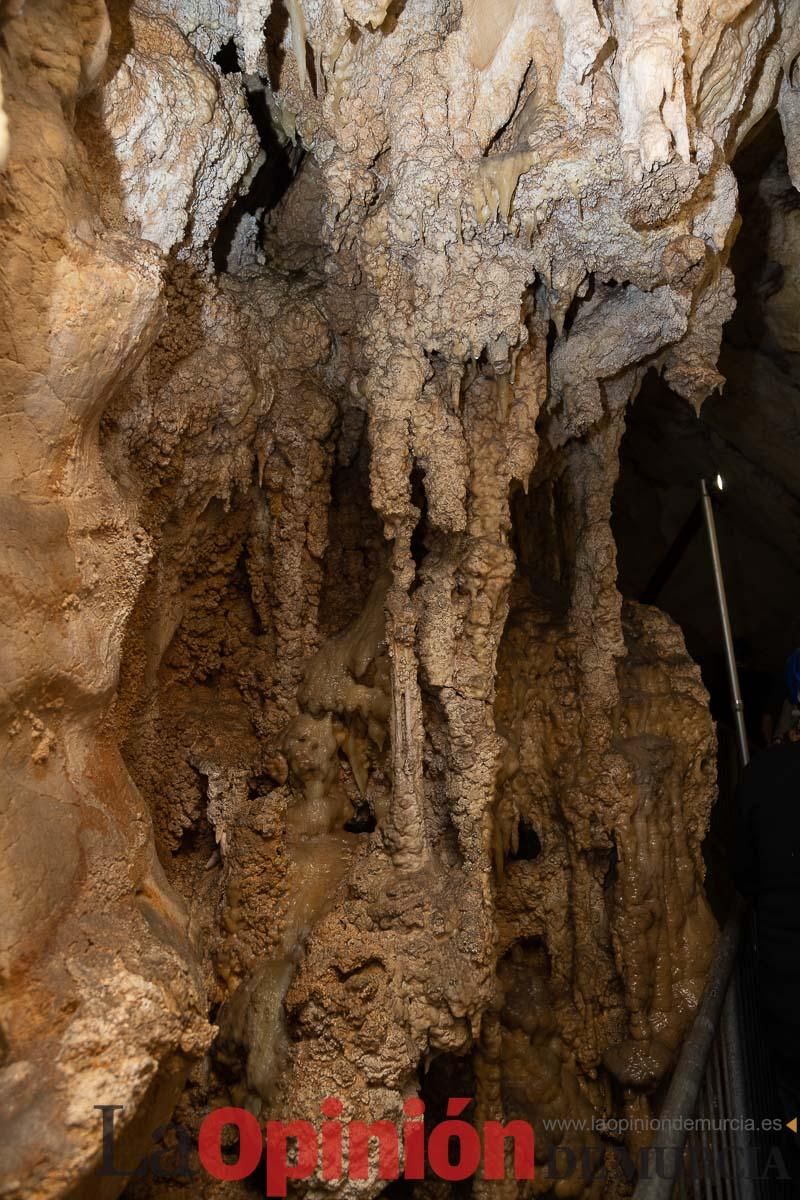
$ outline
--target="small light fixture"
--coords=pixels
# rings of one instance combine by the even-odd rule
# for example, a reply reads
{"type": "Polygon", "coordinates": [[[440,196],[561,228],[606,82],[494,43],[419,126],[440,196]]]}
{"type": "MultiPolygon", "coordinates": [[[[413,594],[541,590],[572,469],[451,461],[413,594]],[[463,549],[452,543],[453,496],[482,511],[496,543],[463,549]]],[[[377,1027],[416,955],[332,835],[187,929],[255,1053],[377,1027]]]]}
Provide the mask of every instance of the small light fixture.
{"type": "Polygon", "coordinates": [[[721,474],[717,473],[714,481],[716,487],[719,492],[723,492],[725,489],[725,482],[721,474]]]}

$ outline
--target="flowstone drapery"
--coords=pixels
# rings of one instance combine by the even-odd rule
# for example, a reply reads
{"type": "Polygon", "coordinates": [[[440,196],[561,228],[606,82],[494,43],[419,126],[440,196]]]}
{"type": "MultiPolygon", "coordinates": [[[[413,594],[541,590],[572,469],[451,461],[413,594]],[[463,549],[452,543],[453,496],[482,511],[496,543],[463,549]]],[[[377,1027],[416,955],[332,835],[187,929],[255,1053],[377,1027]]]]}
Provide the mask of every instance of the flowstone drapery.
{"type": "MultiPolygon", "coordinates": [[[[796,0],[530,0],[140,0],[15,0],[0,7],[4,121],[0,125],[4,396],[3,474],[5,618],[0,1102],[5,1196],[116,1195],[125,1180],[99,1180],[99,1104],[118,1104],[119,1161],[132,1166],[170,1111],[191,1127],[206,1108],[236,1101],[259,1113],[317,1119],[324,1096],[341,1096],[349,1118],[397,1118],[439,1054],[472,1058],[476,1101],[471,1117],[645,1114],[691,1020],[715,945],[699,854],[714,794],[713,733],[698,673],[664,614],[621,603],[609,517],[626,410],[650,368],[695,407],[723,381],[716,367],[722,327],[735,305],[728,255],[738,226],[734,150],[777,107],[796,178],[800,9],[796,0]]],[[[334,1194],[378,1194],[381,1184],[351,1182],[334,1194]]],[[[223,1194],[199,1179],[192,1195],[223,1194]]],[[[128,1195],[156,1195],[141,1178],[128,1195]]]]}

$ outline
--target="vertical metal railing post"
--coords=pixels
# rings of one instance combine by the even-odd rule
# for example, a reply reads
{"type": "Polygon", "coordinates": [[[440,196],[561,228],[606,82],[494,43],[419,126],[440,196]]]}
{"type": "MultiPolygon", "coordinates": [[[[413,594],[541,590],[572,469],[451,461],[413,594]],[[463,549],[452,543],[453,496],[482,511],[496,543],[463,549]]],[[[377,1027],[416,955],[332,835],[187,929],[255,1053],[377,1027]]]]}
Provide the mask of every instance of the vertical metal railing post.
{"type": "Polygon", "coordinates": [[[740,756],[743,767],[749,763],[750,755],[733,640],[728,608],[724,578],[718,544],[715,517],[711,498],[706,479],[701,479],[701,497],[711,556],[723,635],[730,688],[740,756]]]}
{"type": "MultiPolygon", "coordinates": [[[[719,548],[713,504],[707,482],[704,477],[701,481],[701,497],[715,582],[739,753],[742,767],[746,767],[750,759],[749,745],[723,571],[719,548]]],[[[730,982],[721,1017],[721,1046],[726,1062],[730,1098],[734,1111],[728,1115],[745,1117],[747,1109],[747,1081],[741,1024],[739,1018],[741,1008],[738,975],[734,972],[730,982]]],[[[746,1173],[735,1176],[735,1195],[742,1200],[754,1200],[755,1192],[753,1184],[746,1173]]],[[[718,475],[718,485],[721,491],[722,481],[718,475]]]]}

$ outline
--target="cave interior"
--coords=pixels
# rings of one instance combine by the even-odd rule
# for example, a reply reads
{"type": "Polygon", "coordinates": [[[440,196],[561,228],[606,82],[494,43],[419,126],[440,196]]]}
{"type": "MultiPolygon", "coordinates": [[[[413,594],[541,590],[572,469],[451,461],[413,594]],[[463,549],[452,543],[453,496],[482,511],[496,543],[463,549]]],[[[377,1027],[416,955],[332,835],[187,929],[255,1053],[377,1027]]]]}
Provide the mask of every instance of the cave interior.
{"type": "MultiPolygon", "coordinates": [[[[423,1178],[325,1178],[297,1168],[294,1197],[521,1200],[534,1195],[609,1200],[633,1195],[610,1150],[647,1146],[637,1123],[657,1115],[700,1001],[733,895],[730,867],[738,764],[714,580],[698,507],[700,480],[723,480],[714,503],[751,745],[760,750],[784,700],[783,660],[800,641],[800,484],[800,90],[799,0],[682,4],[659,0],[149,0],[10,0],[0,5],[0,280],[4,362],[0,564],[8,607],[3,683],[0,915],[0,1194],[11,1200],[206,1200],[266,1192],[265,1164],[227,1181],[198,1169],[195,1145],[208,1112],[233,1107],[260,1121],[323,1121],[323,1104],[339,1098],[347,1120],[400,1125],[420,1099],[429,1143],[460,1095],[470,1131],[515,1120],[534,1128],[537,1181],[423,1178]],[[547,1175],[552,1153],[592,1151],[593,1171],[565,1182],[547,1175]],[[110,1173],[98,1106],[115,1106],[110,1173]],[[630,1121],[624,1137],[596,1132],[597,1118],[630,1121]],[[191,1174],[183,1169],[181,1130],[193,1141],[191,1174]]],[[[220,1153],[235,1165],[246,1146],[228,1123],[220,1153]]]]}

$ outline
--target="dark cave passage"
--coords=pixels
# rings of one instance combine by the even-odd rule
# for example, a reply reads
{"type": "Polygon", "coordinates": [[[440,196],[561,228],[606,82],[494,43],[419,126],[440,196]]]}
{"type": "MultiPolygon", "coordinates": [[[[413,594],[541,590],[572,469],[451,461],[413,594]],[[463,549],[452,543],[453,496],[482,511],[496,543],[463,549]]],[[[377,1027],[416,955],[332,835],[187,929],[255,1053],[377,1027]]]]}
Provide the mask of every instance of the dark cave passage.
{"type": "MultiPolygon", "coordinates": [[[[278,128],[276,114],[270,107],[272,97],[265,85],[245,88],[248,110],[259,135],[263,156],[245,192],[236,199],[220,222],[212,250],[213,263],[217,271],[225,272],[231,269],[230,258],[243,221],[249,217],[260,237],[265,219],[279,204],[291,186],[302,165],[304,153],[301,147],[278,128]]],[[[232,40],[220,49],[215,61],[224,75],[239,70],[235,46],[232,40]]]]}
{"type": "Polygon", "coordinates": [[[630,411],[620,454],[620,476],[615,496],[613,526],[618,548],[619,587],[626,598],[655,603],[681,624],[690,653],[701,665],[716,719],[727,720],[729,710],[718,614],[705,531],[697,527],[668,577],[658,572],[698,501],[700,479],[723,476],[725,492],[715,494],[715,508],[732,624],[749,699],[748,725],[756,742],[760,735],[756,710],[770,698],[758,693],[758,674],[780,679],[785,658],[800,639],[798,539],[800,535],[800,497],[795,478],[800,436],[800,348],[788,338],[783,309],[794,288],[782,264],[769,256],[775,251],[775,224],[798,212],[798,198],[790,183],[779,122],[771,120],[733,162],[741,192],[743,226],[730,261],[736,277],[737,310],[725,331],[720,363],[727,385],[707,401],[699,416],[652,371],[630,411]]]}
{"type": "Polygon", "coordinates": [[[732,831],[731,814],[725,810],[738,770],[722,634],[706,531],[697,507],[701,478],[724,480],[724,491],[712,490],[751,750],[760,750],[784,703],[783,664],[800,639],[799,589],[800,499],[796,483],[796,462],[800,444],[800,351],[787,311],[795,294],[791,264],[779,262],[788,226],[800,221],[798,198],[787,173],[786,153],[779,122],[770,119],[741,151],[733,165],[740,188],[743,226],[730,258],[736,281],[737,308],[724,333],[720,364],[726,387],[708,399],[699,415],[654,372],[649,373],[629,414],[620,453],[620,474],[615,494],[612,523],[618,549],[619,588],[626,598],[657,605],[681,625],[689,652],[701,668],[718,731],[720,797],[708,842],[725,858],[732,831]]]}

